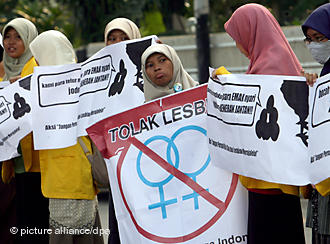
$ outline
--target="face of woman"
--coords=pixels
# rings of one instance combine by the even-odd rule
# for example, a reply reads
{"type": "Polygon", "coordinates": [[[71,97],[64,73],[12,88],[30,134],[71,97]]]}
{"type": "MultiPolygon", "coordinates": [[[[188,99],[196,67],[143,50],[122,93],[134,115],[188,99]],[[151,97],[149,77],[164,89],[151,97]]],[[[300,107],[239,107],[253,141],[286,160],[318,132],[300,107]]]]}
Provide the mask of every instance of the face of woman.
{"type": "Polygon", "coordinates": [[[307,36],[305,40],[305,42],[309,43],[312,42],[324,42],[328,41],[328,38],[327,38],[322,34],[315,30],[311,28],[308,28],[306,32],[307,36]]]}
{"type": "Polygon", "coordinates": [[[236,46],[240,51],[240,52],[246,56],[247,57],[248,57],[248,53],[247,52],[243,47],[242,45],[237,42],[236,41],[236,46]]]}
{"type": "Polygon", "coordinates": [[[159,86],[166,86],[172,80],[173,74],[173,65],[171,61],[164,55],[160,53],[154,53],[147,58],[145,67],[147,76],[148,76],[151,81],[155,84],[159,86]]]}
{"type": "Polygon", "coordinates": [[[108,35],[106,44],[107,46],[110,45],[121,42],[122,41],[130,40],[127,34],[120,30],[114,29],[116,30],[112,30],[108,35]]]}
{"type": "Polygon", "coordinates": [[[4,36],[3,41],[4,49],[7,54],[12,58],[19,58],[24,53],[25,49],[24,43],[17,31],[13,28],[9,28],[4,36]]]}

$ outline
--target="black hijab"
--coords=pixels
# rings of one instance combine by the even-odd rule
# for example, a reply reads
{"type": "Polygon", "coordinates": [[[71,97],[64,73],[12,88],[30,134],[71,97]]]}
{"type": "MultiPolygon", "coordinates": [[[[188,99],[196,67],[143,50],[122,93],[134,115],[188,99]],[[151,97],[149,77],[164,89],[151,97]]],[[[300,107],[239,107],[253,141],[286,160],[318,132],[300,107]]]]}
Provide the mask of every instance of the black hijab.
{"type": "MultiPolygon", "coordinates": [[[[317,31],[322,34],[330,40],[330,3],[328,3],[321,6],[314,10],[306,20],[302,26],[302,29],[305,35],[306,36],[307,36],[306,31],[307,33],[308,28],[312,28],[312,29],[317,31]]],[[[330,73],[330,58],[324,65],[322,70],[320,76],[326,75],[326,74],[330,73]]]]}

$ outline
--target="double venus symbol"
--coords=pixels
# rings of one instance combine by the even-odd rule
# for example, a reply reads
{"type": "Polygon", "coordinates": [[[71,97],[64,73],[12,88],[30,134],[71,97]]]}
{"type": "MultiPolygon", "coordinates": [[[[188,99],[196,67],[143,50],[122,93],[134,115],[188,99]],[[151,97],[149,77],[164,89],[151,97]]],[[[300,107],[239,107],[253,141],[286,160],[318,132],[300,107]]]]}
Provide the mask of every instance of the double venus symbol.
{"type": "MultiPolygon", "coordinates": [[[[166,159],[168,163],[169,163],[177,169],[179,168],[180,162],[180,156],[177,148],[174,142],[177,137],[182,133],[190,130],[197,131],[201,133],[206,137],[206,130],[198,126],[191,125],[180,128],[176,131],[171,138],[165,136],[157,135],[159,136],[154,136],[145,141],[146,146],[150,144],[151,142],[159,140],[165,141],[167,144],[166,155],[166,159]],[[173,163],[171,156],[171,149],[173,150],[175,157],[175,162],[173,163]]],[[[171,174],[163,180],[158,182],[153,182],[149,180],[142,174],[141,167],[141,163],[142,151],[140,151],[137,158],[137,172],[139,176],[143,183],[151,187],[158,188],[160,201],[156,203],[150,204],[148,207],[150,210],[160,208],[162,213],[162,217],[163,219],[167,218],[166,206],[177,203],[177,198],[165,200],[164,187],[167,183],[171,181],[174,176],[171,174]]],[[[198,176],[206,169],[209,164],[210,160],[210,155],[208,155],[207,159],[200,169],[194,172],[190,173],[184,173],[196,182],[198,176]]],[[[182,196],[183,201],[190,199],[194,199],[194,208],[195,210],[199,209],[198,196],[200,195],[194,191],[192,193],[182,196]]]]}

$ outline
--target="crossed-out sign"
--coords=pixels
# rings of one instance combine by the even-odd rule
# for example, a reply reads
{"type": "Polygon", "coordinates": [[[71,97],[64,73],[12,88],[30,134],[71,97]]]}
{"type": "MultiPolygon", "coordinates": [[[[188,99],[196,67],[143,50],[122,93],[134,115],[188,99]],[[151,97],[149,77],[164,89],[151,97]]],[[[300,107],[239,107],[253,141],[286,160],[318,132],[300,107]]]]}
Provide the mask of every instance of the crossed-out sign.
{"type": "MultiPolygon", "coordinates": [[[[187,131],[194,131],[201,132],[206,138],[206,131],[204,128],[194,125],[189,125],[181,128],[176,131],[171,138],[164,136],[157,135],[150,138],[144,143],[144,147],[151,143],[158,140],[165,142],[168,146],[167,147],[166,154],[167,162],[173,166],[178,170],[180,158],[179,151],[175,143],[175,139],[182,134],[187,131]],[[175,159],[173,164],[171,157],[171,148],[174,152],[175,159]]],[[[167,218],[166,207],[168,205],[178,203],[176,198],[165,201],[164,190],[164,185],[171,181],[175,174],[171,174],[163,180],[156,182],[151,181],[144,176],[141,169],[141,159],[143,152],[141,149],[137,158],[137,169],[139,177],[145,184],[151,187],[156,187],[159,189],[160,201],[161,202],[149,205],[149,209],[161,208],[162,214],[163,219],[167,218]]],[[[196,182],[198,176],[206,169],[210,162],[210,155],[206,152],[208,155],[206,160],[202,167],[194,172],[188,173],[184,173],[190,177],[196,182]]],[[[198,197],[199,195],[195,190],[193,193],[182,196],[182,200],[188,200],[192,198],[194,199],[194,208],[195,210],[199,209],[198,197]]]]}
{"type": "Polygon", "coordinates": [[[117,164],[116,172],[119,189],[122,200],[129,215],[135,227],[141,235],[153,241],[164,243],[177,243],[190,240],[202,234],[216,223],[226,210],[234,195],[238,181],[237,175],[232,175],[231,182],[225,200],[220,200],[218,197],[198,183],[196,177],[204,171],[210,163],[210,158],[207,151],[205,152],[208,156],[199,169],[191,173],[186,173],[179,169],[179,156],[176,148],[173,142],[179,135],[186,131],[194,131],[206,137],[206,130],[200,126],[192,125],[186,125],[176,130],[170,138],[162,135],[153,136],[142,142],[136,137],[142,133],[164,126],[170,127],[173,123],[187,119],[196,116],[204,116],[205,112],[206,85],[204,85],[185,92],[146,104],[134,109],[124,112],[106,120],[102,121],[87,129],[90,136],[99,148],[105,158],[108,158],[115,155],[121,151],[117,164]],[[163,186],[174,178],[180,181],[186,186],[190,188],[193,192],[182,196],[182,200],[194,199],[194,209],[198,210],[198,195],[217,209],[215,214],[197,228],[185,234],[176,236],[165,236],[149,231],[137,220],[125,194],[128,189],[124,189],[122,176],[123,174],[123,166],[128,163],[127,156],[131,147],[135,147],[139,152],[136,161],[136,168],[138,176],[143,183],[148,186],[158,188],[160,201],[148,205],[149,210],[157,209],[161,210],[161,217],[164,221],[167,217],[166,206],[177,202],[177,198],[165,200],[163,186]],[[141,159],[142,155],[150,159],[170,175],[161,181],[153,182],[144,175],[141,169],[141,159]],[[167,155],[172,151],[174,155],[174,161],[169,155],[165,159],[152,149],[149,145],[153,142],[158,140],[163,141],[167,146],[167,155]]]}

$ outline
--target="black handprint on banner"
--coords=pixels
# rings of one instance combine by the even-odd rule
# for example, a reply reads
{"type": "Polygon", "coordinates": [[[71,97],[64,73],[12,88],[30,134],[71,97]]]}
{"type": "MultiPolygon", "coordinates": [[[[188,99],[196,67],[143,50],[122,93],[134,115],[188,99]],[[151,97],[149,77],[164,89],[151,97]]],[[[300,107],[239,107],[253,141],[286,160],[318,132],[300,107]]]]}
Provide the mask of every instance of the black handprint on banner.
{"type": "Polygon", "coordinates": [[[262,110],[259,121],[256,124],[256,133],[258,137],[259,138],[263,138],[261,139],[268,140],[270,137],[275,142],[278,138],[280,129],[278,124],[277,123],[278,116],[278,112],[276,108],[274,106],[274,97],[271,95],[268,99],[266,107],[267,108],[262,110]]]}
{"type": "Polygon", "coordinates": [[[307,120],[308,114],[308,94],[309,92],[307,84],[304,82],[288,80],[284,80],[280,90],[282,91],[285,100],[289,106],[299,118],[299,120],[296,124],[300,127],[299,132],[295,136],[299,137],[306,147],[308,146],[308,124],[307,120]]]}
{"type": "Polygon", "coordinates": [[[15,92],[14,97],[15,102],[13,106],[14,110],[13,112],[13,116],[16,120],[21,117],[22,117],[26,114],[24,113],[29,113],[31,110],[30,106],[28,105],[23,97],[19,97],[21,96],[17,93],[16,94],[15,92]]]}
{"type": "Polygon", "coordinates": [[[145,40],[138,42],[131,43],[127,44],[126,51],[130,59],[136,67],[136,72],[135,77],[136,75],[136,81],[133,85],[138,87],[142,92],[144,91],[144,87],[142,74],[141,69],[141,57],[143,53],[151,44],[151,39],[147,39],[149,40],[145,40]]]}
{"type": "Polygon", "coordinates": [[[125,82],[125,78],[127,74],[127,70],[125,67],[124,61],[121,58],[119,66],[119,70],[115,77],[114,82],[110,87],[109,93],[109,97],[115,95],[116,93],[120,94],[122,92],[125,82]]]}

